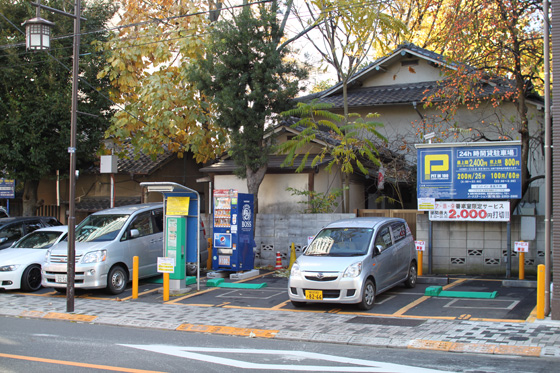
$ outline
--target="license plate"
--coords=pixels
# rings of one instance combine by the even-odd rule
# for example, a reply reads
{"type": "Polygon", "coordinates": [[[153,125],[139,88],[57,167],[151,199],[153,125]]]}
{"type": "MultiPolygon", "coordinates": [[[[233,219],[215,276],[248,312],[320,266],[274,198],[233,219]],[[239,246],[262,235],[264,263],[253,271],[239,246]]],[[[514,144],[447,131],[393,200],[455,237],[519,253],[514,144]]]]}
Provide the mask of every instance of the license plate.
{"type": "Polygon", "coordinates": [[[67,283],[67,275],[55,275],[55,282],[58,283],[67,283]]]}
{"type": "Polygon", "coordinates": [[[306,289],[305,294],[306,299],[311,300],[323,300],[323,294],[321,290],[307,290],[306,289]]]}

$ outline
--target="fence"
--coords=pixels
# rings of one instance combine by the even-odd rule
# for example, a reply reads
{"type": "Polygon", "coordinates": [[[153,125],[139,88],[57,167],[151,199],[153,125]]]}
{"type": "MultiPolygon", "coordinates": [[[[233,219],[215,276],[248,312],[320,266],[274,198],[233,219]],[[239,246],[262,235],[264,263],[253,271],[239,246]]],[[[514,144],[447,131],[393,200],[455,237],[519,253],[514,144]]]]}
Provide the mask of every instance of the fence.
{"type": "Polygon", "coordinates": [[[417,236],[417,215],[421,215],[425,212],[416,210],[408,209],[410,210],[396,209],[357,209],[356,212],[356,216],[361,217],[375,217],[373,216],[382,217],[391,217],[402,218],[406,220],[409,227],[412,233],[415,240],[417,236]]]}

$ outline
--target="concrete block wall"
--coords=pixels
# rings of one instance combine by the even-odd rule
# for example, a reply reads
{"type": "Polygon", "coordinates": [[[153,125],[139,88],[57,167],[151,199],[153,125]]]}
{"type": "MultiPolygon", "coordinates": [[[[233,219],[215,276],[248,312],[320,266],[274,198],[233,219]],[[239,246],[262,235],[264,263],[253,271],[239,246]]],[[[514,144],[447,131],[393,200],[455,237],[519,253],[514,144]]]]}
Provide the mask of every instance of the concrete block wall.
{"type": "MultiPolygon", "coordinates": [[[[433,241],[432,272],[436,274],[505,275],[507,266],[507,223],[497,222],[433,222],[433,241]]],[[[544,264],[544,217],[538,216],[536,222],[536,239],[529,242],[529,253],[525,253],[525,275],[536,275],[537,265],[544,264]]],[[[511,277],[518,277],[519,259],[517,253],[513,251],[514,242],[520,240],[521,216],[513,216],[511,224],[511,277]]],[[[417,235],[415,239],[425,241],[428,248],[429,222],[427,214],[417,216],[417,235]]],[[[428,251],[424,252],[423,267],[424,274],[428,274],[428,251]]]]}
{"type": "MultiPolygon", "coordinates": [[[[294,244],[297,257],[301,254],[303,247],[307,245],[307,238],[314,235],[323,227],[333,221],[348,218],[355,218],[355,214],[352,213],[348,214],[257,214],[255,225],[255,241],[256,245],[255,260],[254,267],[275,266],[277,252],[281,253],[282,263],[285,268],[289,265],[292,242],[294,244]]],[[[202,214],[201,219],[204,223],[207,238],[212,238],[212,215],[202,214]]]]}

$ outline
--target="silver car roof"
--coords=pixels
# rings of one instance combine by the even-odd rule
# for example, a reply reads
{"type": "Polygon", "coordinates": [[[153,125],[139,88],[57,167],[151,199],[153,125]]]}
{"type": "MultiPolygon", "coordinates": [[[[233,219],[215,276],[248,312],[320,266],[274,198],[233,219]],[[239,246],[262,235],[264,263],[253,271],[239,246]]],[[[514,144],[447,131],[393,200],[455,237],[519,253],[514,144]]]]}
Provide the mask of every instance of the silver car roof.
{"type": "Polygon", "coordinates": [[[93,215],[121,214],[132,214],[136,212],[147,211],[159,207],[163,207],[163,202],[152,202],[154,203],[149,203],[130,205],[117,207],[95,212],[93,215]]]}
{"type": "Polygon", "coordinates": [[[357,218],[352,218],[335,221],[327,225],[325,228],[370,228],[374,229],[378,226],[385,223],[395,221],[399,221],[404,222],[404,219],[399,218],[377,217],[359,217],[357,218]]]}

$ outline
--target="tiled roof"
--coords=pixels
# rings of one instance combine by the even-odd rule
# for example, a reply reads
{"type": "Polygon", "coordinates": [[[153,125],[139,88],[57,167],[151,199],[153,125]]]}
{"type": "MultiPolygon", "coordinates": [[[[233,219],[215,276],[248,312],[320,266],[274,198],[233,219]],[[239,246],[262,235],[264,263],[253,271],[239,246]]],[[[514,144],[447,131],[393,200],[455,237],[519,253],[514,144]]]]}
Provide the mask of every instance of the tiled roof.
{"type": "MultiPolygon", "coordinates": [[[[117,163],[117,167],[118,173],[132,174],[137,175],[150,175],[161,167],[174,159],[177,155],[169,150],[164,149],[163,153],[157,155],[153,158],[150,156],[143,153],[135,154],[134,150],[130,144],[126,144],[126,158],[118,158],[117,163]]],[[[94,172],[99,173],[99,164],[95,168],[94,172]]]]}
{"type": "MultiPolygon", "coordinates": [[[[296,159],[293,166],[281,167],[281,165],[284,161],[286,157],[285,155],[273,155],[269,157],[267,172],[294,172],[298,167],[300,158],[296,159]]],[[[228,159],[222,160],[200,169],[201,172],[208,173],[233,173],[237,167],[235,164],[233,159],[229,158],[228,159]]],[[[315,155],[310,155],[307,160],[304,169],[308,171],[312,169],[311,164],[315,155]]],[[[321,165],[325,164],[332,160],[332,157],[327,157],[319,164],[321,165]]]]}
{"type": "MultiPolygon", "coordinates": [[[[431,82],[411,83],[361,88],[353,89],[348,91],[348,99],[349,107],[365,107],[383,105],[390,105],[407,104],[415,102],[420,103],[425,102],[426,96],[440,89],[436,80],[431,82]]],[[[488,97],[494,94],[502,94],[511,89],[508,85],[499,85],[483,83],[481,86],[482,90],[476,92],[479,97],[488,97]],[[499,89],[495,92],[496,87],[499,89]]],[[[343,108],[343,98],[342,94],[334,94],[320,99],[319,102],[332,104],[334,108],[343,108]]]]}

